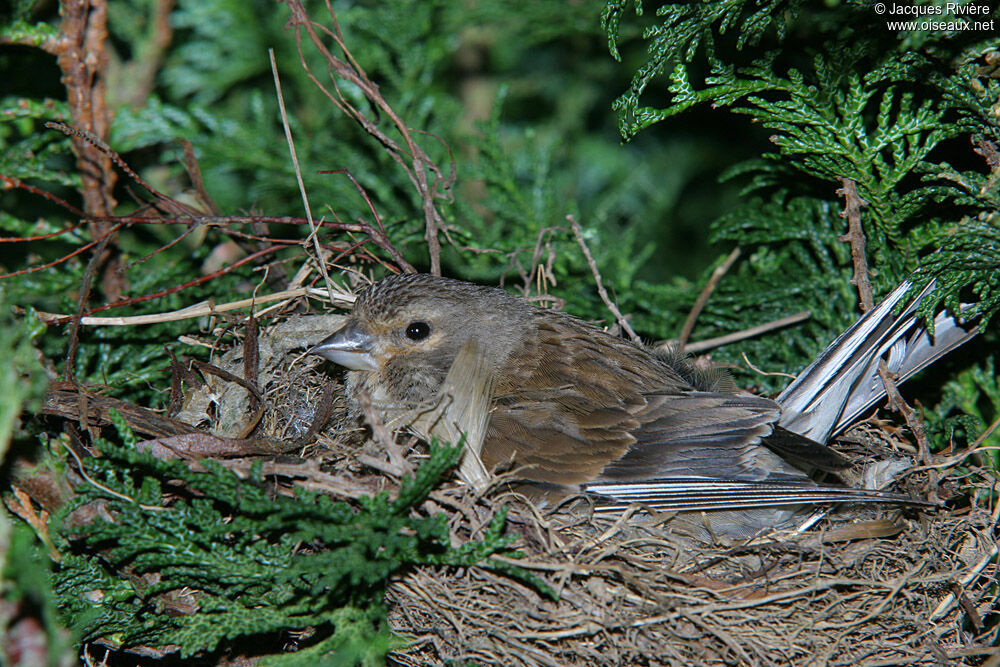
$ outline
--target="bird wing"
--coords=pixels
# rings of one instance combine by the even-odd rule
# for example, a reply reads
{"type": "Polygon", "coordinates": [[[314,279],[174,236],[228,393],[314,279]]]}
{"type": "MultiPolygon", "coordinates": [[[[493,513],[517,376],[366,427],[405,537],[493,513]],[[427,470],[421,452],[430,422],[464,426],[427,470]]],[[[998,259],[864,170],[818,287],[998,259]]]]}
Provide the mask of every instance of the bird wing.
{"type": "Polygon", "coordinates": [[[770,435],[781,410],[775,402],[761,397],[695,390],[684,378],[683,373],[647,351],[596,330],[572,318],[548,315],[537,321],[537,333],[523,349],[515,352],[496,382],[493,411],[483,450],[483,462],[489,467],[510,461],[521,468],[521,476],[527,480],[560,484],[641,481],[660,478],[701,476],[762,481],[784,474],[792,479],[806,476],[761,445],[761,440],[770,435]]]}
{"type": "Polygon", "coordinates": [[[662,478],[697,476],[754,480],[764,480],[772,476],[775,462],[767,449],[761,446],[762,439],[771,434],[780,411],[776,403],[763,397],[691,391],[682,394],[666,393],[645,393],[646,406],[636,415],[638,426],[630,432],[635,441],[623,456],[606,467],[597,481],[639,481],[662,478]]]}

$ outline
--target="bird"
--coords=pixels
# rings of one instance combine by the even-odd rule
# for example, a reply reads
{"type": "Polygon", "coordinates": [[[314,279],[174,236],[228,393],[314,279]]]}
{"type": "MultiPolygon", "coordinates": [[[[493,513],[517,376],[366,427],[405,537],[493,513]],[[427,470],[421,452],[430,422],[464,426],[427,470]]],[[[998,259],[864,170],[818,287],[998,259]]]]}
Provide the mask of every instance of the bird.
{"type": "Polygon", "coordinates": [[[775,399],[739,391],[725,372],[697,368],[685,355],[633,343],[567,313],[540,307],[505,290],[427,274],[400,274],[381,279],[360,293],[344,325],[309,350],[348,369],[345,385],[350,413],[362,417],[361,394],[388,424],[409,424],[420,437],[453,440],[457,434],[470,435],[460,474],[470,484],[484,486],[497,470],[506,470],[528,494],[545,502],[578,494],[591,497],[599,511],[618,511],[634,505],[657,511],[702,512],[715,535],[746,535],[787,523],[796,510],[818,504],[843,502],[928,504],[902,495],[815,481],[816,476],[843,470],[849,462],[824,443],[885,394],[876,373],[880,359],[902,380],[977,334],[977,329],[946,313],[939,314],[932,337],[915,312],[931,285],[899,312],[897,307],[912,286],[905,282],[840,336],[775,399]]]}

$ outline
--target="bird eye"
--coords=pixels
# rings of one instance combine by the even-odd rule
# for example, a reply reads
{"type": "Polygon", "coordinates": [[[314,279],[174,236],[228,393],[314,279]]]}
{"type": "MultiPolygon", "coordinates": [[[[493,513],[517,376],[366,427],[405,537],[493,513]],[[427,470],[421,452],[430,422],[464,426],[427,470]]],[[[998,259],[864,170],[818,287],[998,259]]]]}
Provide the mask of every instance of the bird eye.
{"type": "Polygon", "coordinates": [[[425,339],[430,333],[430,326],[426,322],[418,321],[414,321],[409,324],[406,329],[405,332],[406,337],[412,340],[417,341],[425,339]]]}

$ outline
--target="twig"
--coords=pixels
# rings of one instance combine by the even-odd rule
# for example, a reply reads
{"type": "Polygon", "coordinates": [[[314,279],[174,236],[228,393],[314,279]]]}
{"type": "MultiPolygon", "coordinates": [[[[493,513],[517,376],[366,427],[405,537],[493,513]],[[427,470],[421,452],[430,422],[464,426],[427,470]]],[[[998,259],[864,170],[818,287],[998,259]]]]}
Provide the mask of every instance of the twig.
{"type": "Polygon", "coordinates": [[[889,407],[901,414],[917,441],[918,447],[918,458],[924,466],[932,463],[932,457],[929,442],[922,421],[913,408],[902,397],[895,383],[893,374],[888,370],[887,362],[883,359],[879,360],[879,375],[882,380],[886,390],[889,407]]]}
{"type": "Polygon", "coordinates": [[[146,452],[162,460],[199,460],[209,458],[216,460],[228,457],[244,457],[254,455],[272,456],[293,451],[294,447],[285,442],[276,443],[257,438],[250,439],[243,437],[227,438],[204,433],[189,433],[179,435],[162,437],[141,441],[136,444],[137,451],[146,452]]]}
{"type": "Polygon", "coordinates": [[[803,311],[798,313],[785,317],[741,331],[710,339],[690,343],[684,347],[684,351],[690,353],[697,353],[749,338],[806,320],[811,317],[811,311],[803,311]]]}
{"type": "MultiPolygon", "coordinates": [[[[996,558],[1000,550],[995,543],[990,550],[975,565],[974,564],[958,583],[960,590],[967,586],[980,575],[980,574],[994,558],[996,558]]],[[[934,610],[930,614],[929,620],[934,621],[944,616],[950,609],[955,602],[957,597],[953,591],[943,598],[934,610]]]]}
{"type": "Polygon", "coordinates": [[[1000,428],[1000,416],[978,437],[970,446],[970,450],[978,448],[999,426],[1000,428]]]}
{"type": "MultiPolygon", "coordinates": [[[[141,303],[163,297],[209,281],[221,275],[226,274],[244,264],[262,256],[281,249],[281,246],[273,246],[242,258],[226,267],[207,275],[182,284],[153,293],[123,300],[89,309],[81,315],[87,316],[115,308],[141,303]]],[[[63,324],[73,320],[74,316],[62,316],[58,319],[50,320],[49,324],[63,324]]]]}
{"type": "MultiPolygon", "coordinates": [[[[197,214],[201,212],[172,198],[156,189],[135,172],[121,156],[104,141],[87,130],[48,120],[45,124],[48,129],[53,129],[80,140],[103,155],[126,174],[132,181],[140,186],[154,197],[157,202],[162,205],[165,210],[172,214],[197,214]]],[[[96,216],[95,221],[100,220],[96,216]]]]}
{"type": "Polygon", "coordinates": [[[111,231],[103,235],[92,256],[85,270],[78,296],[77,311],[71,318],[71,326],[68,334],[69,344],[65,360],[64,375],[64,380],[69,381],[75,376],[76,356],[79,343],[79,337],[84,310],[90,295],[94,276],[106,257],[106,250],[111,237],[111,231]]]}
{"type": "Polygon", "coordinates": [[[206,208],[214,215],[219,215],[220,211],[212,198],[207,191],[205,186],[200,168],[195,153],[194,148],[190,141],[186,139],[180,139],[180,143],[183,151],[185,167],[188,173],[191,182],[206,208]]]}
{"type": "MultiPolygon", "coordinates": [[[[82,324],[90,326],[133,326],[197,318],[279,300],[289,300],[303,296],[326,296],[344,306],[353,304],[353,299],[339,292],[330,294],[323,290],[312,288],[298,288],[222,304],[216,304],[210,301],[205,301],[177,310],[160,313],[134,316],[114,317],[85,317],[81,319],[82,324]]],[[[45,312],[36,312],[39,319],[46,323],[60,323],[72,316],[45,312]]]]}
{"type": "Polygon", "coordinates": [[[684,351],[685,346],[690,337],[696,321],[714,290],[742,252],[737,246],[713,272],[687,317],[677,341],[679,351],[684,351]]]}
{"type": "MultiPolygon", "coordinates": [[[[2,189],[13,188],[21,189],[35,194],[55,203],[77,217],[86,217],[86,213],[71,204],[67,201],[41,189],[25,183],[14,177],[4,175],[0,173],[0,182],[7,187],[2,189]]],[[[16,239],[4,239],[5,241],[18,240],[23,240],[15,238],[16,239]]],[[[31,240],[26,238],[25,240],[31,240]]]]}
{"type": "MultiPolygon", "coordinates": [[[[530,295],[532,285],[534,281],[536,293],[540,296],[547,296],[549,284],[556,286],[556,279],[552,269],[555,258],[555,254],[552,249],[551,242],[552,234],[556,231],[566,231],[561,227],[546,227],[539,230],[531,260],[530,270],[522,273],[524,283],[522,291],[526,297],[530,295]],[[541,261],[543,250],[547,253],[547,260],[545,264],[541,261]]],[[[515,250],[511,255],[514,260],[519,251],[515,250]]]]}
{"type": "Polygon", "coordinates": [[[77,465],[77,472],[88,482],[95,487],[114,497],[126,502],[134,504],[144,510],[151,511],[166,511],[168,508],[160,506],[156,506],[139,503],[133,498],[129,496],[118,492],[102,484],[95,480],[88,474],[84,465],[80,457],[71,445],[64,448],[71,454],[77,465]]]}
{"type": "MultiPolygon", "coordinates": [[[[44,240],[57,237],[73,232],[82,227],[84,223],[80,222],[69,227],[53,232],[31,236],[21,237],[0,237],[0,243],[21,243],[44,240]]],[[[57,263],[63,262],[67,258],[61,258],[57,263]]],[[[87,245],[87,247],[94,245],[94,243],[87,245]]],[[[4,178],[0,175],[0,179],[4,178]]]]}
{"type": "Polygon", "coordinates": [[[282,123],[302,201],[310,229],[310,236],[304,243],[312,242],[316,253],[316,262],[329,292],[333,293],[333,286],[326,267],[325,254],[319,243],[315,222],[313,218],[300,167],[288,119],[279,75],[273,49],[269,47],[268,51],[282,123]]]}
{"type": "Polygon", "coordinates": [[[389,241],[376,209],[367,192],[364,188],[348,170],[335,170],[321,173],[343,173],[353,184],[367,204],[375,222],[376,227],[362,221],[364,232],[374,240],[377,245],[387,251],[399,268],[409,273],[415,273],[416,270],[389,241]]]}
{"type": "Polygon", "coordinates": [[[906,475],[926,470],[938,470],[953,467],[973,455],[994,451],[1000,452],[1000,446],[993,446],[981,447],[973,444],[963,450],[958,454],[954,455],[936,463],[929,465],[916,466],[906,471],[906,475]]]}
{"type": "MultiPolygon", "coordinates": [[[[47,263],[26,268],[0,275],[0,280],[44,270],[65,262],[95,246],[106,243],[108,237],[119,229],[120,225],[113,226],[99,238],[76,249],[57,259],[47,263]]],[[[67,316],[68,318],[73,316],[67,316]]]]}
{"type": "Polygon", "coordinates": [[[619,325],[629,336],[633,342],[640,343],[640,337],[636,334],[618,308],[609,297],[594,259],[583,237],[582,230],[579,224],[571,214],[566,217],[579,244],[595,279],[598,292],[602,300],[615,317],[619,325]]]}
{"type": "Polygon", "coordinates": [[[866,253],[866,241],[861,222],[860,208],[869,204],[858,195],[854,181],[848,178],[840,177],[842,187],[835,192],[845,198],[845,209],[840,215],[848,220],[848,233],[837,237],[840,242],[850,242],[854,269],[854,273],[851,283],[857,287],[861,304],[862,312],[866,312],[874,305],[872,291],[868,276],[868,269],[866,253]]]}

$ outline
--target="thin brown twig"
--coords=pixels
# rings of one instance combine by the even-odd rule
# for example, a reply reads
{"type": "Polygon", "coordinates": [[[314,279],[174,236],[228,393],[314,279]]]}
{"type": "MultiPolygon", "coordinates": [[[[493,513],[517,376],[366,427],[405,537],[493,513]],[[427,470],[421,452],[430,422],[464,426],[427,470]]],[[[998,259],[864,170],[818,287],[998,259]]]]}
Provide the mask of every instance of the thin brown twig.
{"type": "MultiPolygon", "coordinates": [[[[530,270],[521,272],[524,283],[522,291],[526,298],[530,295],[532,283],[535,284],[536,293],[540,296],[547,296],[549,285],[556,286],[556,279],[552,268],[556,254],[552,250],[551,241],[553,233],[557,231],[565,231],[564,227],[545,227],[538,232],[531,260],[530,270]],[[547,261],[542,263],[543,250],[547,255],[547,261]]],[[[516,250],[511,253],[512,259],[516,259],[517,254],[522,250],[516,250]]]]}
{"type": "MultiPolygon", "coordinates": [[[[89,309],[83,312],[81,316],[84,317],[108,310],[153,300],[175,293],[206,282],[225,274],[248,262],[281,249],[281,246],[273,246],[249,255],[217,271],[176,286],[138,297],[129,298],[89,309]]],[[[63,316],[48,322],[50,324],[64,324],[72,320],[74,316],[63,316]]]]}
{"type": "Polygon", "coordinates": [[[166,251],[173,247],[201,227],[199,224],[193,224],[172,240],[149,253],[143,256],[129,262],[123,267],[126,271],[144,263],[157,255],[166,251]]]}
{"type": "Polygon", "coordinates": [[[755,372],[761,375],[768,376],[781,376],[794,379],[795,375],[783,372],[768,372],[759,368],[749,360],[745,352],[741,352],[741,355],[747,365],[755,372]]]}
{"type": "Polygon", "coordinates": [[[572,214],[565,217],[569,222],[577,241],[580,246],[594,277],[599,295],[602,300],[615,317],[619,325],[629,336],[633,342],[640,343],[641,339],[631,327],[616,305],[610,298],[603,284],[602,278],[595,261],[583,237],[582,229],[572,214]]]}
{"type": "Polygon", "coordinates": [[[87,472],[82,460],[73,447],[68,446],[64,448],[71,454],[77,465],[77,472],[88,482],[95,487],[114,497],[129,503],[134,504],[144,510],[151,511],[162,511],[167,509],[166,507],[150,505],[139,503],[132,497],[120,493],[100,483],[92,478],[87,472]]]}
{"type": "Polygon", "coordinates": [[[840,177],[842,187],[835,192],[845,198],[845,208],[840,215],[848,221],[848,232],[838,237],[838,241],[850,243],[854,269],[854,274],[851,282],[858,289],[862,312],[866,312],[874,306],[873,295],[868,276],[868,269],[866,251],[866,240],[862,226],[860,209],[869,203],[858,195],[854,181],[848,178],[840,177]]]}
{"type": "Polygon", "coordinates": [[[55,203],[76,216],[84,218],[87,214],[67,201],[37,187],[24,183],[16,178],[0,174],[0,183],[6,185],[4,189],[11,188],[21,189],[35,194],[55,203]]]}
{"type": "MultiPolygon", "coordinates": [[[[72,318],[71,326],[68,333],[69,343],[63,371],[64,380],[71,381],[75,375],[75,361],[79,343],[79,336],[82,325],[81,321],[84,315],[84,310],[89,299],[94,277],[105,256],[105,251],[112,236],[113,230],[105,233],[97,245],[84,273],[77,299],[77,311],[72,318]]],[[[85,428],[85,424],[81,424],[81,428],[85,428]]],[[[82,410],[84,415],[87,410],[82,410]]]]}
{"type": "Polygon", "coordinates": [[[103,236],[57,259],[42,265],[38,265],[0,275],[0,280],[44,270],[65,262],[74,257],[102,243],[121,227],[121,225],[116,225],[105,231],[103,236]]]}
{"type": "Polygon", "coordinates": [[[895,383],[893,374],[889,370],[885,360],[881,359],[879,363],[879,375],[885,387],[890,408],[900,413],[903,417],[917,441],[918,449],[918,458],[923,465],[929,465],[933,459],[929,442],[922,422],[918,414],[902,397],[895,383]]]}
{"type": "Polygon", "coordinates": [[[398,267],[409,273],[416,273],[416,269],[411,265],[393,245],[386,234],[379,215],[366,190],[348,170],[333,170],[325,173],[342,173],[351,181],[368,206],[374,218],[377,228],[364,221],[360,223],[365,233],[372,238],[375,243],[389,254],[398,267]]]}
{"type": "Polygon", "coordinates": [[[220,215],[220,211],[212,198],[207,191],[193,146],[189,140],[183,138],[179,140],[184,156],[184,164],[192,184],[198,193],[203,205],[210,211],[212,215],[220,215]]]}
{"type": "MultiPolygon", "coordinates": [[[[198,214],[201,213],[159,191],[139,176],[121,156],[104,141],[87,130],[74,127],[58,122],[49,121],[44,125],[49,128],[57,130],[67,135],[79,139],[99,152],[125,173],[130,179],[144,189],[155,198],[156,202],[162,205],[165,210],[172,214],[198,214]]],[[[95,216],[93,220],[99,220],[95,216]]]]}
{"type": "Polygon", "coordinates": [[[685,352],[694,354],[756,336],[770,331],[788,326],[807,320],[811,317],[811,311],[803,311],[798,313],[740,331],[710,339],[693,342],[684,347],[685,352]]]}
{"type": "Polygon", "coordinates": [[[43,240],[60,236],[74,231],[82,227],[84,223],[77,223],[77,224],[55,232],[27,237],[0,237],[0,243],[5,243],[28,242],[43,240]]]}
{"type": "Polygon", "coordinates": [[[680,350],[683,351],[689,339],[697,319],[704,308],[708,300],[723,277],[740,255],[741,249],[737,246],[712,273],[709,280],[701,292],[685,321],[677,341],[680,350]]]}

